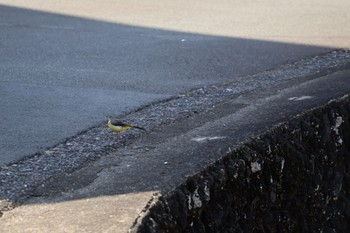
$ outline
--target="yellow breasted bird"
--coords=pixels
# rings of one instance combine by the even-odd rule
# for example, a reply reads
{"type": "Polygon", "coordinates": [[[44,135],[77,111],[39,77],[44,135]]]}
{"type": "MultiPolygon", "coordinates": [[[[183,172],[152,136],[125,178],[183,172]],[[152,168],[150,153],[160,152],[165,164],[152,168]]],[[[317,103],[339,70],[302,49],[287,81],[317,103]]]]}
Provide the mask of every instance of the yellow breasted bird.
{"type": "Polygon", "coordinates": [[[113,121],[113,123],[109,117],[108,119],[108,126],[113,132],[118,133],[119,133],[126,130],[133,129],[137,129],[146,131],[145,130],[145,129],[141,127],[129,125],[124,123],[120,121],[113,121]]]}

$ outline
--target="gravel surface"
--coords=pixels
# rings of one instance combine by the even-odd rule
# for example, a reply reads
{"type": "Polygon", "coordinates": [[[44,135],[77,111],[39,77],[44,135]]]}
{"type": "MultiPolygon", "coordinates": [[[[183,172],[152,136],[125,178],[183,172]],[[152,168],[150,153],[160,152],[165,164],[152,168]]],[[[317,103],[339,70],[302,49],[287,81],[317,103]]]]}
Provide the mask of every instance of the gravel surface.
{"type": "MultiPolygon", "coordinates": [[[[308,58],[270,70],[249,76],[241,77],[238,82],[223,84],[219,86],[208,86],[182,93],[170,99],[144,106],[118,118],[125,122],[143,127],[148,131],[151,131],[180,119],[187,118],[204,110],[208,110],[221,102],[238,96],[242,93],[269,86],[299,79],[310,79],[333,72],[350,63],[350,50],[336,50],[331,52],[317,56],[308,58]]],[[[12,208],[26,198],[31,196],[33,191],[47,179],[62,173],[69,173],[84,166],[87,162],[95,160],[121,147],[127,147],[136,138],[146,133],[136,130],[117,135],[108,130],[105,119],[100,125],[86,130],[77,135],[18,162],[0,168],[0,213],[12,208]]]]}

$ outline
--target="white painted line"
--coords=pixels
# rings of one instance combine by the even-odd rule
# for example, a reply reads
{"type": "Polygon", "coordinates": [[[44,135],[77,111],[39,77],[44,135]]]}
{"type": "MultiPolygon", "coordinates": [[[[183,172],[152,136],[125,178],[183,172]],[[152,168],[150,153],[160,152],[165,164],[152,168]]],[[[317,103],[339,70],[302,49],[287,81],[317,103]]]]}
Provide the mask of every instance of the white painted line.
{"type": "Polygon", "coordinates": [[[199,137],[191,139],[191,141],[201,142],[205,141],[218,140],[226,138],[227,137],[221,136],[215,136],[211,137],[199,137]]]}
{"type": "Polygon", "coordinates": [[[314,98],[314,96],[303,96],[299,97],[292,97],[287,100],[294,101],[300,101],[314,98]]]}

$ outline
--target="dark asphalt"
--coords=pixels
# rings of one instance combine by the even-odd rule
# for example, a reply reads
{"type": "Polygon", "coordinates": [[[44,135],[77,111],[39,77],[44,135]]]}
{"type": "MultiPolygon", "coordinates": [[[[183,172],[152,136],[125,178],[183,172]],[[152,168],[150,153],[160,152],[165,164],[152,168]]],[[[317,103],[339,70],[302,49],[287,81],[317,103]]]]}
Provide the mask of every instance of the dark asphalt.
{"type": "Polygon", "coordinates": [[[107,0],[99,2],[78,0],[44,1],[0,0],[0,216],[0,232],[125,232],[155,196],[173,189],[187,176],[199,171],[239,144],[307,109],[350,93],[349,71],[350,51],[334,49],[349,48],[350,36],[348,14],[349,0],[342,0],[332,3],[326,0],[302,2],[286,1],[277,5],[274,0],[254,1],[201,1],[171,0],[157,1],[151,0],[139,1],[107,0]],[[105,125],[105,115],[116,116],[147,129],[145,135],[133,131],[115,136],[105,125]]]}
{"type": "MultiPolygon", "coordinates": [[[[171,124],[156,128],[115,150],[73,172],[58,174],[37,185],[36,189],[28,193],[21,206],[5,213],[0,220],[0,228],[7,232],[14,232],[29,228],[29,232],[109,232],[127,232],[138,217],[142,217],[149,203],[156,200],[161,195],[165,195],[183,182],[185,178],[198,172],[241,144],[281,123],[286,121],[310,109],[327,103],[332,100],[348,96],[350,89],[350,69],[349,63],[325,73],[312,74],[290,78],[281,78],[293,70],[288,67],[261,73],[253,77],[261,79],[279,77],[279,81],[271,85],[263,85],[253,90],[227,96],[222,94],[236,86],[233,84],[216,87],[216,94],[222,97],[222,100],[190,116],[179,119],[171,124]]],[[[196,94],[199,90],[195,90],[183,98],[175,99],[160,106],[163,112],[168,109],[177,101],[184,103],[191,102],[191,96],[196,94]]],[[[20,175],[21,171],[30,168],[24,163],[7,169],[8,174],[16,168],[14,175],[20,175]]],[[[216,96],[208,94],[203,90],[202,97],[210,101],[216,96]]],[[[154,111],[154,105],[141,110],[141,114],[154,111]]],[[[296,72],[302,63],[292,66],[296,72]]],[[[314,65],[315,60],[306,60],[306,64],[310,63],[314,65]]],[[[37,158],[38,162],[44,159],[44,155],[37,158]]],[[[144,116],[152,121],[151,114],[144,116]]],[[[73,140],[66,143],[71,145],[75,143],[73,140]]],[[[82,134],[83,140],[88,140],[92,137],[84,138],[82,134]]],[[[29,172],[35,176],[35,172],[29,172]]]]}
{"type": "Polygon", "coordinates": [[[331,47],[316,46],[252,39],[244,39],[231,36],[217,36],[194,33],[187,33],[148,27],[133,26],[84,18],[0,5],[0,104],[1,108],[0,115],[1,120],[0,129],[0,165],[11,163],[49,147],[86,129],[103,122],[106,115],[120,116],[141,106],[157,100],[165,99],[192,88],[235,81],[239,77],[274,68],[282,64],[329,51],[331,47]]]}

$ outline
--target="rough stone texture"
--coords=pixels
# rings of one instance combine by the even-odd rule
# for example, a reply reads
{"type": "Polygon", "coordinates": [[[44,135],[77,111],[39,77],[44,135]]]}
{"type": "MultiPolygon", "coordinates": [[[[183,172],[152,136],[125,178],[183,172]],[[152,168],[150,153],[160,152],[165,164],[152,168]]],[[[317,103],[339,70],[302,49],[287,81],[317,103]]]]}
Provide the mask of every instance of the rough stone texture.
{"type": "Polygon", "coordinates": [[[285,124],[279,126],[230,153],[195,176],[191,177],[170,194],[160,197],[152,207],[148,209],[140,224],[135,225],[134,232],[350,232],[350,96],[338,101],[334,101],[300,116],[285,124]]]}

